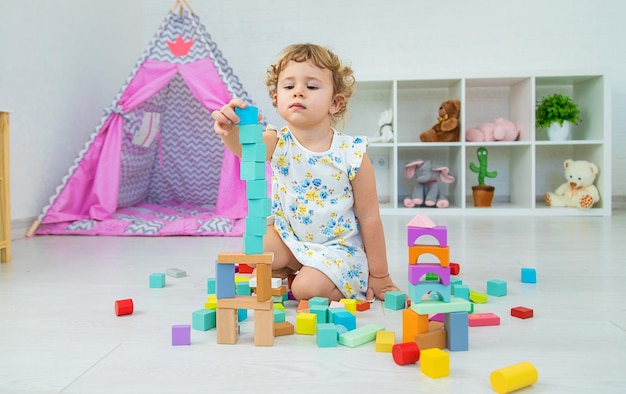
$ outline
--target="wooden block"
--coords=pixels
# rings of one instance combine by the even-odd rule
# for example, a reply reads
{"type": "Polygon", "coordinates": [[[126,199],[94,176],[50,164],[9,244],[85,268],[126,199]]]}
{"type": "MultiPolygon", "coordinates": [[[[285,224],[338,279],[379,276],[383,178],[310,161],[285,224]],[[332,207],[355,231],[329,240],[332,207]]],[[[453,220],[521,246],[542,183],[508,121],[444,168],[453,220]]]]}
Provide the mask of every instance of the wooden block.
{"type": "MultiPolygon", "coordinates": [[[[262,143],[252,143],[248,144],[242,144],[242,157],[241,155],[242,162],[259,162],[266,163],[267,157],[266,144],[262,143]]],[[[249,210],[249,212],[257,212],[253,210],[249,210]]]]}
{"type": "Polygon", "coordinates": [[[427,376],[431,378],[440,378],[449,376],[450,372],[450,358],[449,354],[437,348],[433,348],[422,350],[420,354],[420,370],[427,376]]]}
{"type": "Polygon", "coordinates": [[[444,267],[449,267],[449,246],[442,247],[438,246],[424,245],[417,245],[415,246],[409,246],[409,264],[419,264],[419,257],[424,254],[431,254],[438,258],[439,264],[444,267]]]}
{"type": "Polygon", "coordinates": [[[536,283],[536,269],[532,268],[522,268],[521,271],[521,282],[524,283],[536,283]]]}
{"type": "Polygon", "coordinates": [[[403,310],[406,306],[406,293],[399,291],[389,291],[385,293],[384,306],[386,309],[397,310],[403,310]]]}
{"type": "Polygon", "coordinates": [[[517,317],[523,319],[532,318],[534,314],[534,313],[533,309],[528,308],[520,306],[512,308],[511,309],[511,316],[517,317]]]}
{"type": "Polygon", "coordinates": [[[436,274],[440,282],[444,285],[450,285],[450,267],[443,267],[438,264],[409,264],[409,271],[408,278],[410,284],[417,285],[420,283],[420,279],[424,276],[428,276],[430,274],[436,274]]]}
{"type": "Polygon", "coordinates": [[[287,293],[287,289],[284,285],[277,288],[271,288],[271,295],[274,296],[282,296],[287,293]]]}
{"type": "Polygon", "coordinates": [[[270,310],[254,310],[254,344],[257,346],[273,346],[274,342],[274,312],[272,307],[270,310]]]}
{"type": "Polygon", "coordinates": [[[274,257],[273,253],[247,254],[239,252],[222,252],[218,254],[217,259],[218,264],[231,264],[240,263],[247,264],[253,266],[260,264],[267,264],[271,265],[274,257]]]}
{"type": "Polygon", "coordinates": [[[294,325],[289,322],[282,322],[278,323],[274,323],[274,337],[289,335],[293,335],[294,333],[294,325]]]}
{"type": "Polygon", "coordinates": [[[421,281],[416,285],[409,283],[408,287],[408,291],[409,299],[414,303],[421,303],[423,298],[427,293],[436,294],[437,298],[438,299],[445,302],[449,302],[451,295],[451,286],[442,284],[437,282],[421,281]]]}
{"type": "Polygon", "coordinates": [[[166,275],[170,276],[171,277],[178,278],[185,277],[186,275],[186,271],[183,270],[178,268],[170,268],[166,270],[166,275]]]}
{"type": "Polygon", "coordinates": [[[408,342],[413,341],[415,336],[418,332],[418,314],[413,309],[407,308],[402,311],[402,342],[408,342]]]}
{"type": "Polygon", "coordinates": [[[470,301],[475,302],[473,303],[481,304],[486,303],[488,299],[488,295],[487,294],[471,290],[470,289],[469,295],[470,301]]]}
{"type": "Polygon", "coordinates": [[[487,281],[487,294],[490,296],[494,296],[498,297],[505,296],[507,293],[507,283],[506,281],[494,279],[495,280],[491,280],[487,281]]]}
{"type": "Polygon", "coordinates": [[[376,334],[376,341],[375,348],[376,352],[384,352],[391,353],[392,349],[395,344],[395,333],[391,331],[378,331],[376,334]]]}
{"type": "Polygon", "coordinates": [[[468,312],[453,312],[445,315],[444,326],[446,330],[446,334],[447,348],[451,351],[467,351],[469,347],[468,322],[468,312]]]}
{"type": "Polygon", "coordinates": [[[386,329],[382,326],[375,324],[369,324],[350,331],[346,332],[339,335],[339,343],[342,345],[353,348],[361,345],[375,340],[378,331],[382,331],[386,329]]]}
{"type": "Polygon", "coordinates": [[[309,310],[308,300],[300,300],[296,311],[298,313],[308,312],[309,310]]]}
{"type": "Polygon", "coordinates": [[[240,163],[240,180],[244,180],[248,181],[253,180],[265,179],[265,175],[266,167],[265,162],[247,161],[242,160],[240,163]]]}
{"type": "Polygon", "coordinates": [[[216,264],[216,290],[217,298],[231,298],[235,296],[234,268],[234,264],[216,264]]]}
{"type": "Polygon", "coordinates": [[[460,266],[458,263],[450,262],[450,274],[453,275],[458,275],[460,272],[460,266]]]}
{"type": "Polygon", "coordinates": [[[238,337],[238,324],[237,320],[238,318],[236,309],[224,309],[218,308],[216,312],[216,319],[217,341],[218,344],[236,344],[238,337]]]}
{"type": "Polygon", "coordinates": [[[271,265],[263,264],[256,267],[256,275],[257,281],[255,293],[258,301],[266,301],[272,299],[272,295],[271,280],[272,270],[271,265]]]}
{"type": "Polygon", "coordinates": [[[438,300],[424,300],[417,304],[411,304],[410,308],[421,314],[434,314],[439,313],[460,312],[464,311],[469,313],[472,304],[468,301],[464,299],[456,297],[451,297],[450,302],[445,302],[438,300]]]}
{"type": "Polygon", "coordinates": [[[418,345],[420,349],[425,349],[434,348],[445,349],[447,345],[446,331],[443,323],[433,321],[429,323],[429,332],[421,334],[417,334],[414,338],[414,342],[418,345]]]}
{"type": "Polygon", "coordinates": [[[246,199],[259,199],[268,197],[268,185],[267,180],[247,180],[246,183],[246,199]]]}
{"type": "Polygon", "coordinates": [[[316,333],[317,319],[317,315],[309,313],[298,313],[296,316],[296,333],[304,335],[315,335],[316,333]]]}
{"type": "Polygon", "coordinates": [[[413,217],[409,223],[407,224],[407,228],[424,228],[428,229],[430,228],[434,228],[436,225],[432,219],[428,216],[424,214],[417,214],[417,215],[413,217]]]}
{"type": "Polygon", "coordinates": [[[500,317],[492,313],[477,313],[473,314],[468,314],[468,325],[471,327],[485,326],[489,326],[500,325],[500,317]]]}
{"type": "Polygon", "coordinates": [[[344,306],[347,311],[353,314],[356,314],[356,310],[357,300],[355,299],[349,299],[343,298],[345,299],[340,299],[340,302],[345,305],[344,306]]]}
{"type": "Polygon", "coordinates": [[[329,347],[337,347],[338,333],[336,325],[331,323],[322,323],[317,325],[317,343],[318,347],[324,348],[329,347]]]}
{"type": "Polygon", "coordinates": [[[252,266],[243,263],[239,263],[238,268],[238,272],[241,274],[249,274],[253,273],[254,269],[252,266]]]}
{"type": "Polygon", "coordinates": [[[362,312],[370,309],[371,305],[372,304],[368,301],[359,300],[357,303],[356,308],[357,311],[362,312]]]}
{"type": "MultiPolygon", "coordinates": [[[[235,107],[235,112],[237,116],[238,116],[240,120],[237,124],[241,127],[245,125],[258,125],[258,107],[248,105],[244,108],[235,107]]],[[[260,132],[262,133],[262,127],[260,132]]]]}
{"type": "Polygon", "coordinates": [[[149,287],[152,288],[161,288],[165,287],[165,273],[152,273],[149,278],[149,287]]]}
{"type": "Polygon", "coordinates": [[[420,227],[408,227],[407,232],[407,246],[412,246],[416,245],[418,240],[423,236],[428,236],[433,238],[438,241],[438,246],[443,247],[447,246],[447,228],[444,226],[435,226],[430,228],[420,227]]]}
{"type": "Polygon", "coordinates": [[[268,310],[273,309],[273,303],[272,299],[264,301],[259,301],[256,296],[237,296],[235,297],[218,299],[217,304],[217,308],[234,309],[243,309],[264,310],[268,310]]]}
{"type": "Polygon", "coordinates": [[[263,129],[261,125],[250,124],[248,125],[241,125],[239,129],[239,140],[240,144],[250,144],[263,143],[263,139],[262,135],[263,133],[263,129]]]}
{"type": "Polygon", "coordinates": [[[244,234],[243,239],[243,249],[244,253],[249,254],[262,254],[264,250],[263,247],[263,236],[259,235],[252,235],[244,234]]]}
{"type": "Polygon", "coordinates": [[[133,299],[123,299],[121,300],[116,300],[115,303],[115,310],[116,316],[120,316],[132,314],[134,309],[133,299]]]}

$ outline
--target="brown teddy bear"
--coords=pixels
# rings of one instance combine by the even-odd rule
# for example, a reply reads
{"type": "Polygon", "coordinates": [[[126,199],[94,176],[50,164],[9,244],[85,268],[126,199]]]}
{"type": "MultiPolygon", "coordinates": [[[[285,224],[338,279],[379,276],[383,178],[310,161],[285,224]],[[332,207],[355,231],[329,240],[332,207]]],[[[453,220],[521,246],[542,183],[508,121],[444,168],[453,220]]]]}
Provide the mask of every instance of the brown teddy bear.
{"type": "Polygon", "coordinates": [[[461,108],[461,104],[459,100],[447,100],[442,103],[438,111],[438,123],[431,128],[421,133],[420,138],[421,142],[455,142],[460,140],[460,134],[459,117],[461,108]]]}

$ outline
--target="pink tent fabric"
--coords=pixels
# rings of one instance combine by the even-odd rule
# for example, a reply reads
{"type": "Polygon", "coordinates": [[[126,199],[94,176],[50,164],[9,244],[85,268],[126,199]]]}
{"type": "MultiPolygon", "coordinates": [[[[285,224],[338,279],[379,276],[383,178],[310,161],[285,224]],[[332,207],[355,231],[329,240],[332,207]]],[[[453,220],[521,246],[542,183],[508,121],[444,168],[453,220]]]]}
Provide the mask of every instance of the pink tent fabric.
{"type": "MultiPolygon", "coordinates": [[[[161,90],[178,72],[198,101],[210,111],[218,109],[231,99],[227,89],[210,59],[203,59],[192,63],[182,64],[174,64],[153,60],[145,61],[127,87],[119,101],[119,106],[109,116],[85,156],[80,162],[74,174],[49,210],[42,223],[53,223],[89,219],[102,220],[110,218],[117,208],[120,177],[120,156],[124,114],[136,108],[161,90]]],[[[239,180],[239,159],[229,151],[225,150],[221,173],[219,198],[216,204],[216,213],[231,218],[241,218],[247,216],[247,208],[245,192],[245,182],[239,180]]]]}

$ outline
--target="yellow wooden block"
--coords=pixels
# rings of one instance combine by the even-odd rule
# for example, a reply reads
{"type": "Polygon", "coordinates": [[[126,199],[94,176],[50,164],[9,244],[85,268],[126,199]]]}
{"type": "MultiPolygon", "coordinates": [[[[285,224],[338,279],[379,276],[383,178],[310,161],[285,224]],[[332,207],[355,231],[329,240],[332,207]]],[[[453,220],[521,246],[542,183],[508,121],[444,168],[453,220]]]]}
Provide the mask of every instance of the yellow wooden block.
{"type": "Polygon", "coordinates": [[[298,313],[296,316],[296,325],[295,330],[296,334],[309,335],[315,335],[316,333],[317,319],[317,315],[313,313],[298,313]]]}
{"type": "Polygon", "coordinates": [[[217,260],[218,264],[230,264],[241,263],[253,266],[257,264],[267,264],[271,265],[274,257],[273,253],[251,254],[246,254],[242,252],[224,252],[218,253],[217,260]]]}
{"type": "Polygon", "coordinates": [[[481,304],[486,303],[488,299],[488,295],[484,293],[482,293],[475,291],[470,290],[470,294],[469,295],[470,301],[471,301],[477,304],[481,304]]]}
{"type": "Polygon", "coordinates": [[[340,303],[344,304],[344,306],[346,310],[354,315],[356,315],[357,300],[355,299],[349,299],[343,298],[345,299],[340,299],[340,303]]]}
{"type": "Polygon", "coordinates": [[[391,353],[392,349],[395,344],[395,333],[391,331],[378,331],[376,334],[376,341],[375,348],[376,352],[384,352],[391,353]]]}
{"type": "Polygon", "coordinates": [[[274,304],[274,309],[280,310],[284,312],[285,312],[285,308],[284,304],[276,302],[274,304]]]}
{"type": "Polygon", "coordinates": [[[420,371],[431,378],[440,378],[449,376],[450,372],[450,358],[449,354],[442,350],[437,348],[428,349],[422,350],[420,354],[420,371]]]}
{"type": "Polygon", "coordinates": [[[250,278],[249,277],[245,277],[240,275],[235,275],[235,283],[249,282],[250,280],[250,278]]]}
{"type": "Polygon", "coordinates": [[[492,387],[497,393],[506,394],[529,386],[535,384],[538,380],[538,373],[534,365],[528,362],[522,362],[492,372],[490,376],[490,380],[492,387]]]}
{"type": "Polygon", "coordinates": [[[205,302],[204,307],[206,309],[213,310],[217,309],[217,298],[216,294],[210,294],[205,302]]]}

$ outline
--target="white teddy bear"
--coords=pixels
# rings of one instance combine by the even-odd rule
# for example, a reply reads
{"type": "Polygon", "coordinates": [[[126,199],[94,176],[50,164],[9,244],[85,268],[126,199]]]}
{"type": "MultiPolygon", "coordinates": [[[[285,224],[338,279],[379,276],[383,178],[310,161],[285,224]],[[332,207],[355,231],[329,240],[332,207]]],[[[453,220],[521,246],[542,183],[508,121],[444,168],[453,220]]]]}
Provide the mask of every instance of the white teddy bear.
{"type": "Polygon", "coordinates": [[[575,207],[583,209],[588,209],[600,200],[599,192],[593,184],[598,173],[598,167],[593,163],[583,160],[573,160],[569,159],[564,162],[566,182],[557,188],[554,193],[546,193],[544,197],[548,206],[557,207],[575,207]]]}

